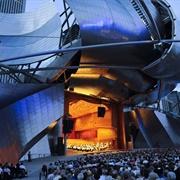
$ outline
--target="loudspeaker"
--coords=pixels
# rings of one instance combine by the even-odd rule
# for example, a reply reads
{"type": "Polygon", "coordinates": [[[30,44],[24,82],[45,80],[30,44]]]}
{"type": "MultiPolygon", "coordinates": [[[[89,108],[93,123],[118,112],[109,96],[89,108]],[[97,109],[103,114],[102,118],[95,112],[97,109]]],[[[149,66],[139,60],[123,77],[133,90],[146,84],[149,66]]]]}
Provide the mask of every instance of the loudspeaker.
{"type": "Polygon", "coordinates": [[[105,107],[98,107],[98,117],[104,117],[105,113],[105,107]]]}
{"type": "Polygon", "coordinates": [[[57,154],[60,155],[64,155],[64,150],[63,137],[58,137],[57,150],[57,154]]]}
{"type": "Polygon", "coordinates": [[[64,155],[64,145],[58,145],[57,148],[58,149],[57,152],[58,155],[64,155]]]}
{"type": "Polygon", "coordinates": [[[58,145],[63,145],[63,137],[58,137],[58,145]]]}
{"type": "Polygon", "coordinates": [[[74,120],[69,119],[65,119],[63,122],[63,133],[67,134],[65,133],[71,133],[73,129],[74,125],[74,120]]]}

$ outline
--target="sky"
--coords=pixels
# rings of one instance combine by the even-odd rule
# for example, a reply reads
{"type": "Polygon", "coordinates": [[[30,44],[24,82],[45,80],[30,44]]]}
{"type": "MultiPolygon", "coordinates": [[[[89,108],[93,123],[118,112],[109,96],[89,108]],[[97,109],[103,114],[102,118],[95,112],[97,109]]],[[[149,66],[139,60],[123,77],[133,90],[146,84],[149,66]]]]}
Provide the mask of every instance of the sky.
{"type": "Polygon", "coordinates": [[[32,11],[33,10],[43,4],[43,2],[47,1],[45,0],[26,0],[26,12],[32,11]]]}
{"type": "MultiPolygon", "coordinates": [[[[47,1],[51,1],[49,0],[26,0],[26,12],[32,11],[40,6],[47,1]]],[[[62,3],[63,0],[55,0],[55,4],[58,9],[60,9],[60,7],[62,3]]],[[[52,1],[54,0],[50,0],[52,1]]]]}

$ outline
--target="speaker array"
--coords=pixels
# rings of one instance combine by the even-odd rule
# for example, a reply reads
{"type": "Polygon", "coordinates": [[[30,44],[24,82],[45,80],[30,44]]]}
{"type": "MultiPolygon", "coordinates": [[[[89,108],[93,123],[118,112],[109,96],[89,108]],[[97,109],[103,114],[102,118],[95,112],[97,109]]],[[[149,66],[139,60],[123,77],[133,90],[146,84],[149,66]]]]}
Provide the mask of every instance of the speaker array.
{"type": "Polygon", "coordinates": [[[64,134],[71,133],[73,129],[74,125],[74,120],[70,119],[64,119],[63,122],[63,132],[64,134]]]}
{"type": "Polygon", "coordinates": [[[98,117],[104,117],[105,113],[105,107],[103,107],[99,106],[98,109],[98,117]]]}
{"type": "Polygon", "coordinates": [[[64,149],[63,138],[62,137],[58,137],[57,151],[58,155],[64,155],[64,149]]]}

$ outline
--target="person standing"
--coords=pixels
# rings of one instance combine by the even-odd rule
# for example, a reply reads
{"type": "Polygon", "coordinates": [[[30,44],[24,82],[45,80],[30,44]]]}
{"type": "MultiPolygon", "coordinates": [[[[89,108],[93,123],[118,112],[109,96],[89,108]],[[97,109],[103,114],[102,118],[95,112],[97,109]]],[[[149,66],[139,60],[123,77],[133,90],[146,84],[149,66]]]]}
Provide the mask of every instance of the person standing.
{"type": "Polygon", "coordinates": [[[31,156],[31,152],[29,150],[28,155],[28,162],[32,162],[31,156]]]}

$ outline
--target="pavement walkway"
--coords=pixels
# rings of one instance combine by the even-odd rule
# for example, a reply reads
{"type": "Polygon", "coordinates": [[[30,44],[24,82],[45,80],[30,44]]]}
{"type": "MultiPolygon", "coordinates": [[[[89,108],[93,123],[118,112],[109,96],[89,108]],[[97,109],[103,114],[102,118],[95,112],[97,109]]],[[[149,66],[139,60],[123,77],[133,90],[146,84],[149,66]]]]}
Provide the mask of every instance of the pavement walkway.
{"type": "MultiPolygon", "coordinates": [[[[58,160],[76,160],[76,159],[84,156],[88,154],[94,154],[101,153],[112,152],[116,151],[117,153],[117,150],[108,150],[93,152],[86,152],[70,150],[67,150],[66,155],[58,156],[54,156],[44,157],[42,158],[32,159],[32,162],[28,162],[27,160],[23,161],[22,161],[26,168],[28,172],[28,176],[23,178],[25,180],[44,180],[44,177],[42,176],[40,176],[41,169],[43,164],[49,165],[49,164],[54,162],[58,160]]],[[[20,178],[16,179],[17,180],[20,178]]]]}
{"type": "MultiPolygon", "coordinates": [[[[26,159],[26,161],[22,161],[26,168],[28,173],[28,176],[23,178],[25,180],[42,180],[45,178],[42,176],[40,176],[41,168],[43,164],[49,165],[49,164],[54,162],[58,160],[74,160],[78,158],[79,157],[81,157],[85,154],[79,153],[72,153],[70,152],[63,156],[51,156],[42,158],[32,159],[32,162],[28,162],[26,159]]],[[[19,179],[18,177],[16,180],[19,179]]]]}

